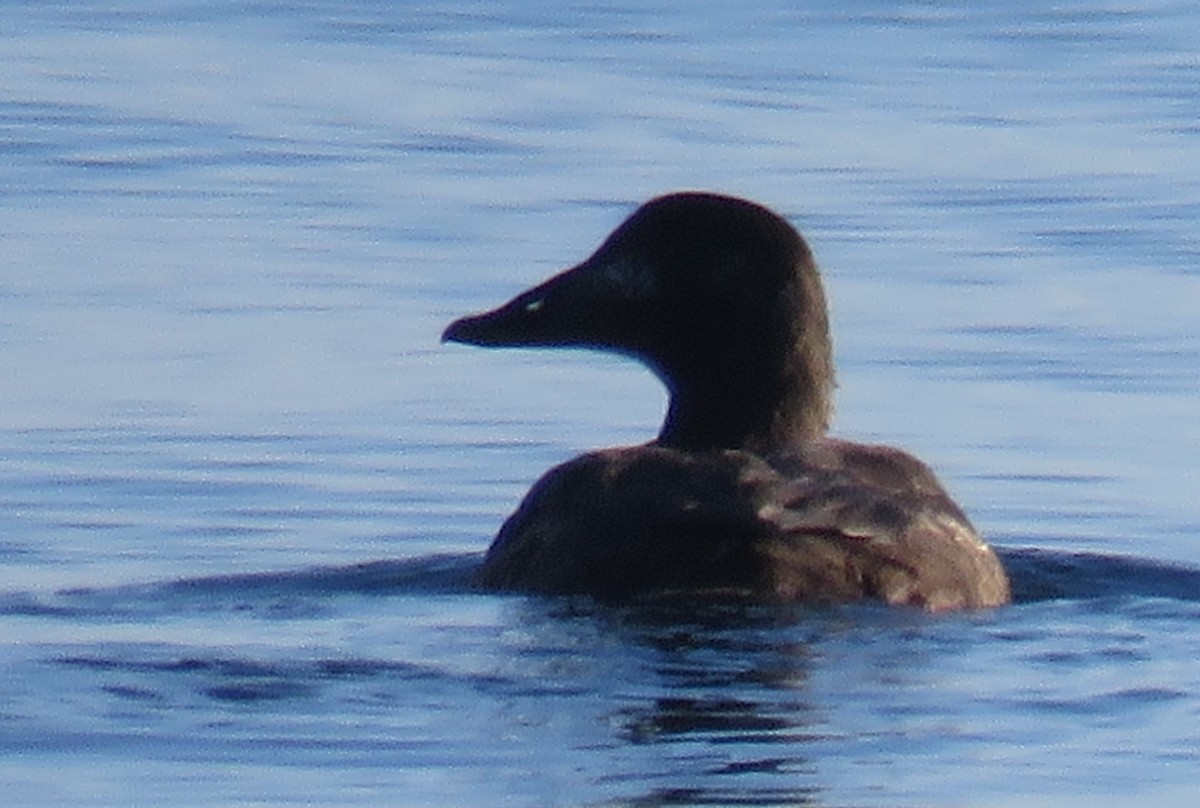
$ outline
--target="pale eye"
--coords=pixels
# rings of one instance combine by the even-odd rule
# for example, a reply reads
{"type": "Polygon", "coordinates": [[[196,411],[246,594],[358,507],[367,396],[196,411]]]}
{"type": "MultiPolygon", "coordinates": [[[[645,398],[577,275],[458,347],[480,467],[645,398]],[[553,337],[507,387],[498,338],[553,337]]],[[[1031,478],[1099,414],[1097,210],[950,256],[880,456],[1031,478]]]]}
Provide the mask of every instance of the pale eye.
{"type": "Polygon", "coordinates": [[[523,309],[528,313],[538,312],[544,305],[544,299],[538,298],[527,303],[523,309]]]}

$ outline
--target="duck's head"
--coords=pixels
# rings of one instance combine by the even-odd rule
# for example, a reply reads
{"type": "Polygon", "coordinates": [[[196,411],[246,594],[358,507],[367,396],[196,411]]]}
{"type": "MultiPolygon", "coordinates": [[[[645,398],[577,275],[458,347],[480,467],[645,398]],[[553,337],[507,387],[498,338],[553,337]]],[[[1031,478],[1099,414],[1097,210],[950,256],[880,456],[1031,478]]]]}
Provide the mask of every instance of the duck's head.
{"type": "Polygon", "coordinates": [[[444,331],[443,340],[486,346],[586,347],[632,355],[646,364],[664,381],[672,399],[658,440],[661,445],[688,449],[741,448],[762,453],[820,435],[827,429],[832,411],[833,365],[825,299],[817,269],[805,241],[785,219],[757,204],[730,197],[695,192],[666,195],[643,204],[584,262],[523,293],[493,311],[457,319],[444,331]]]}

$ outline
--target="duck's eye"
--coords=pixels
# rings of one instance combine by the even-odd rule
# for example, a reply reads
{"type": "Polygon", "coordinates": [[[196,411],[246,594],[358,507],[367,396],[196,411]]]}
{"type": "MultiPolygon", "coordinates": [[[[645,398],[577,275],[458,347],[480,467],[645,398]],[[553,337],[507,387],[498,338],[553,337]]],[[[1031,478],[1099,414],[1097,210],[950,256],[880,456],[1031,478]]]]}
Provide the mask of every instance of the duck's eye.
{"type": "Polygon", "coordinates": [[[603,269],[603,276],[611,285],[629,297],[636,299],[646,299],[652,297],[655,291],[655,283],[653,275],[639,262],[626,259],[618,259],[605,265],[603,269]]]}
{"type": "Polygon", "coordinates": [[[539,311],[544,305],[544,298],[537,298],[526,303],[524,307],[525,312],[532,313],[539,311]]]}

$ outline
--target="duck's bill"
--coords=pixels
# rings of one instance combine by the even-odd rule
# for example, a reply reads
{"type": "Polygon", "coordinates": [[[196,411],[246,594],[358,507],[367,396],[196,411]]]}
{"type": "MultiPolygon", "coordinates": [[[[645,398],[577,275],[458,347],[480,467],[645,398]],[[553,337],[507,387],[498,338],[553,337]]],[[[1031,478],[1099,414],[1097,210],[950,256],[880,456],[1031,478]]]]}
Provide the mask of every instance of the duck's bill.
{"type": "Polygon", "coordinates": [[[463,317],[452,322],[442,334],[441,341],[484,346],[510,346],[536,344],[543,342],[535,337],[547,329],[539,323],[538,309],[542,306],[541,297],[533,295],[536,289],[522,294],[498,308],[482,313],[463,317]]]}
{"type": "Polygon", "coordinates": [[[615,337],[627,326],[631,302],[627,290],[614,283],[611,268],[605,263],[590,261],[566,271],[519,295],[498,308],[479,314],[463,317],[451,323],[442,334],[442,341],[484,346],[564,346],[605,348],[621,347],[615,337]]]}

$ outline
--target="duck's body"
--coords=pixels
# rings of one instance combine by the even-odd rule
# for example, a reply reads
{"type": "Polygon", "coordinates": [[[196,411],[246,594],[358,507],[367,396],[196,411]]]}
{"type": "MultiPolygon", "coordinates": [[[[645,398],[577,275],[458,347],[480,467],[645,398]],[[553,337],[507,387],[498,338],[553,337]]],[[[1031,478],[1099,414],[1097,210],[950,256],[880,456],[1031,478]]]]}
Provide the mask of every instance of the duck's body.
{"type": "Polygon", "coordinates": [[[790,601],[842,601],[869,598],[939,610],[996,605],[1009,601],[1009,583],[1000,562],[924,464],[900,450],[852,443],[825,436],[832,410],[833,366],[823,289],[808,248],[787,221],[752,202],[692,192],[659,198],[639,208],[587,261],[486,314],[460,319],[447,328],[443,339],[477,344],[593,347],[634,355],[659,374],[672,396],[660,437],[649,445],[589,453],[548,471],[507,521],[485,557],[480,583],[495,588],[554,593],[584,593],[610,599],[663,591],[720,590],[790,601]]]}
{"type": "Polygon", "coordinates": [[[868,598],[938,610],[995,605],[1008,600],[1008,583],[999,562],[923,464],[899,450],[819,438],[789,453],[763,458],[738,449],[685,452],[653,445],[591,452],[551,470],[534,487],[502,529],[486,555],[480,581],[487,587],[549,593],[588,593],[610,601],[649,592],[718,591],[792,601],[831,602],[868,598]]]}

